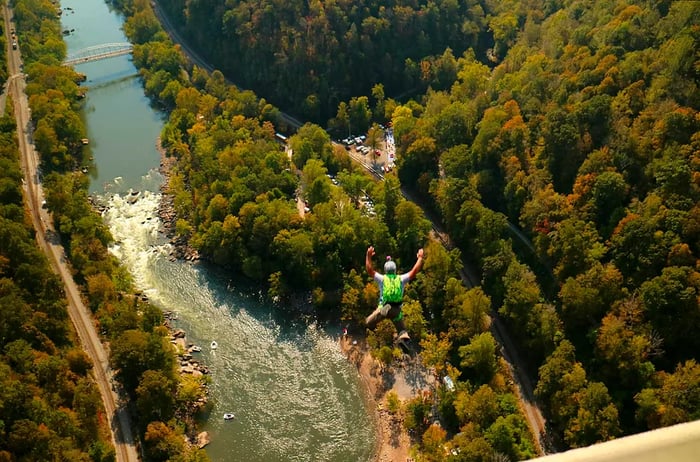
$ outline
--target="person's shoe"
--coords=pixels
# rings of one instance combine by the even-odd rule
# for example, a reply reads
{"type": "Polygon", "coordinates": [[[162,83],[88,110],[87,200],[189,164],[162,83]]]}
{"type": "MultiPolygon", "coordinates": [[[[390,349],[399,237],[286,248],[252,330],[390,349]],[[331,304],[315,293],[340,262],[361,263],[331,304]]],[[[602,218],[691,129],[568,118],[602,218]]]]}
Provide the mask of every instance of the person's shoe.
{"type": "Polygon", "coordinates": [[[411,339],[409,335],[405,329],[399,333],[396,341],[397,345],[401,348],[404,353],[411,355],[414,353],[412,346],[411,339]]]}

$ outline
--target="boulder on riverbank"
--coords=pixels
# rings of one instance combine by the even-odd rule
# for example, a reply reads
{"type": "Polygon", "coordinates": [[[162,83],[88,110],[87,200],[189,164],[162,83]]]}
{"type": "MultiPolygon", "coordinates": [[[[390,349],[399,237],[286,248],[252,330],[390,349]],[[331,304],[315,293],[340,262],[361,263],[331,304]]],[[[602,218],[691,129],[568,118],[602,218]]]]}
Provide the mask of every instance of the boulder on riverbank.
{"type": "Polygon", "coordinates": [[[198,434],[196,443],[197,447],[201,449],[203,448],[211,442],[208,432],[205,431],[198,434]]]}

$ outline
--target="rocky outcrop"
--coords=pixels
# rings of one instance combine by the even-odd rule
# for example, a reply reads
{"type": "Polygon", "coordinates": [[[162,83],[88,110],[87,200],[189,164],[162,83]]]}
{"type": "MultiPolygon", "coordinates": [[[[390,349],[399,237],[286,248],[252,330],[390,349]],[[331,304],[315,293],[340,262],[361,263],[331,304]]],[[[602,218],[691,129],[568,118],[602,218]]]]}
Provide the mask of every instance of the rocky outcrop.
{"type": "Polygon", "coordinates": [[[209,433],[205,431],[200,433],[197,436],[196,443],[197,447],[201,449],[203,448],[210,443],[210,438],[209,433]]]}

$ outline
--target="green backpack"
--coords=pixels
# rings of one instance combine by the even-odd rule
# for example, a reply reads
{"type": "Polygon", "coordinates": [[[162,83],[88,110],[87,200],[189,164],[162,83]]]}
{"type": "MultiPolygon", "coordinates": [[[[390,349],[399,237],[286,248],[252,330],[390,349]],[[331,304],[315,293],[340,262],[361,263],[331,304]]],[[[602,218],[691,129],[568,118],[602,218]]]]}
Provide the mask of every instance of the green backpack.
{"type": "Polygon", "coordinates": [[[401,302],[403,297],[403,293],[400,278],[394,274],[384,275],[383,284],[383,296],[384,302],[389,303],[396,303],[401,302]]]}

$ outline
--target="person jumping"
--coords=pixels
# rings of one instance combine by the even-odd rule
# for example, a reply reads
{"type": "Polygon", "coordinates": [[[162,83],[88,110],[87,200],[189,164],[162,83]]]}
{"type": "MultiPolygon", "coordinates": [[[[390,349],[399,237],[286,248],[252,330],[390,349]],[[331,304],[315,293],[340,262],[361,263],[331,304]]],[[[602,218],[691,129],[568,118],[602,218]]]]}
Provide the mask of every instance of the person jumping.
{"type": "Polygon", "coordinates": [[[371,246],[367,249],[366,258],[366,270],[379,287],[379,305],[366,319],[367,326],[371,329],[381,320],[389,318],[394,322],[398,333],[397,343],[408,351],[410,339],[403,322],[402,302],[405,284],[414,279],[422,266],[424,252],[422,248],[417,251],[417,261],[409,272],[398,275],[396,263],[388,255],[384,267],[385,275],[375,271],[372,264],[372,258],[375,254],[375,247],[371,246]]]}

